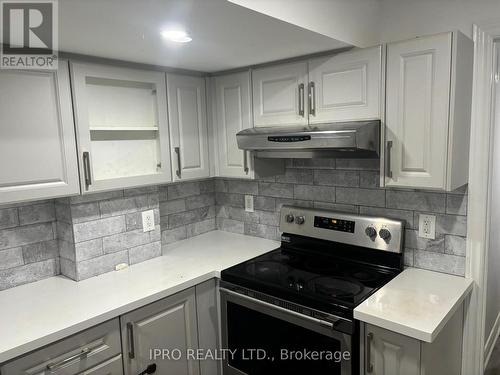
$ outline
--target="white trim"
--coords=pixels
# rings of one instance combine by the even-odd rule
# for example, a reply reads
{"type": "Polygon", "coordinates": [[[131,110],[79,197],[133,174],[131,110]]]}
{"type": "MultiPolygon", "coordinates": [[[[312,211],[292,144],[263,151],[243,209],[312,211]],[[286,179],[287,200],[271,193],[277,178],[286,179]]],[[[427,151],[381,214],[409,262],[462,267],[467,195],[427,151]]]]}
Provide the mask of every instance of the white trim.
{"type": "Polygon", "coordinates": [[[475,280],[473,292],[466,304],[466,314],[464,324],[464,330],[462,374],[473,375],[482,375],[484,371],[484,338],[487,268],[487,248],[489,215],[488,211],[489,191],[489,172],[491,155],[490,148],[490,143],[492,128],[492,122],[493,66],[494,39],[500,36],[500,19],[480,26],[474,25],[473,37],[475,42],[474,53],[474,73],[470,149],[469,175],[468,216],[466,266],[466,276],[475,280]]]}
{"type": "Polygon", "coordinates": [[[496,318],[494,325],[486,342],[484,353],[485,360],[484,363],[484,368],[486,368],[489,362],[491,355],[499,337],[500,333],[500,312],[499,312],[496,318]]]}

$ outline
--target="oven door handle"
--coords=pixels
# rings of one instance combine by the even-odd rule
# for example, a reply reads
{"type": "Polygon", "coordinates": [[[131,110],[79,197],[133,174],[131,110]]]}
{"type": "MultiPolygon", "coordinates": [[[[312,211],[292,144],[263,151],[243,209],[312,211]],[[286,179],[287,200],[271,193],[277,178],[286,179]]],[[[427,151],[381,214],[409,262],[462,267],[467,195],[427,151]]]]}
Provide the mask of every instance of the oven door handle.
{"type": "Polygon", "coordinates": [[[333,323],[312,317],[290,310],[283,308],[279,306],[250,297],[240,293],[235,292],[226,288],[220,287],[219,290],[225,293],[248,301],[268,308],[301,318],[328,328],[332,330],[334,329],[333,323]]]}

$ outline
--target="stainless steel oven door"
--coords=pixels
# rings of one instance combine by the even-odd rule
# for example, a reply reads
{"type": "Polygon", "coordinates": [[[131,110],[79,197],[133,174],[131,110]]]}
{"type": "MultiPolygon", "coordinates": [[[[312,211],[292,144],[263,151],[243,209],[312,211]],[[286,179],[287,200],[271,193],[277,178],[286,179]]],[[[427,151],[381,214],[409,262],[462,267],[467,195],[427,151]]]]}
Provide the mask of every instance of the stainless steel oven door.
{"type": "Polygon", "coordinates": [[[232,375],[285,374],[289,375],[310,373],[336,375],[352,375],[352,359],[338,359],[338,354],[333,358],[327,353],[352,353],[351,347],[352,339],[351,335],[334,330],[332,323],[311,317],[292,310],[221,287],[220,292],[221,299],[222,347],[229,350],[223,362],[223,375],[232,375]],[[313,353],[318,353],[318,357],[312,358],[313,353]],[[307,358],[306,353],[310,354],[307,358]]]}

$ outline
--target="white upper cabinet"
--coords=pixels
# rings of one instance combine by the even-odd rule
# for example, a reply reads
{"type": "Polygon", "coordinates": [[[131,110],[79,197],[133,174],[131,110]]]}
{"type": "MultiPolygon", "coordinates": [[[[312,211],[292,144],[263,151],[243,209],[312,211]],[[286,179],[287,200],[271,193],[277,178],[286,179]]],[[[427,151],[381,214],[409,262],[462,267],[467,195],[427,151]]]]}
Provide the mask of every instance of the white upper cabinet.
{"type": "Polygon", "coordinates": [[[308,70],[306,61],[292,64],[274,66],[266,68],[257,69],[252,72],[254,126],[260,126],[308,125],[308,115],[305,101],[306,97],[308,70]]]}
{"type": "Polygon", "coordinates": [[[175,181],[190,179],[209,177],[210,173],[209,158],[205,82],[204,78],[200,77],[167,74],[169,124],[171,132],[171,144],[173,177],[175,181]]]}
{"type": "Polygon", "coordinates": [[[164,73],[82,63],[71,63],[71,69],[73,84],[73,96],[79,146],[80,165],[82,184],[82,192],[86,193],[145,185],[165,183],[171,181],[169,142],[166,103],[166,93],[164,73]]]}
{"type": "Polygon", "coordinates": [[[468,182],[468,160],[472,80],[473,42],[459,32],[454,32],[389,44],[387,50],[386,118],[385,182],[386,186],[413,187],[452,191],[468,182]]]}
{"type": "Polygon", "coordinates": [[[68,62],[60,61],[58,71],[44,70],[0,70],[0,203],[39,199],[66,195],[79,194],[79,188],[75,138],[68,69],[68,62]]]}
{"type": "Polygon", "coordinates": [[[308,87],[309,105],[309,124],[341,121],[371,119],[380,119],[381,75],[381,46],[371,48],[362,49],[342,53],[332,56],[313,59],[309,61],[309,83],[308,87]]]}
{"type": "Polygon", "coordinates": [[[250,77],[249,71],[239,73],[215,77],[215,84],[216,106],[215,129],[217,142],[218,176],[225,177],[253,178],[253,173],[252,167],[253,159],[248,152],[239,149],[237,144],[236,135],[241,130],[252,127],[251,116],[250,77]]]}

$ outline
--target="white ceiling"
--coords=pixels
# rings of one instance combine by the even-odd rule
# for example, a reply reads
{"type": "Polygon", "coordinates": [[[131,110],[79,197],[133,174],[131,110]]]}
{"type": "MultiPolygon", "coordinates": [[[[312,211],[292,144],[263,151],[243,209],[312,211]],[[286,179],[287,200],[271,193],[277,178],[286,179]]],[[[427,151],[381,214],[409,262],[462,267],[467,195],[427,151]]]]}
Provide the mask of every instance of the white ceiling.
{"type": "Polygon", "coordinates": [[[223,0],[59,0],[59,47],[61,51],[136,62],[210,72],[219,71],[343,47],[347,44],[223,0]],[[166,42],[160,35],[160,30],[178,25],[184,27],[193,38],[192,42],[185,44],[177,44],[166,42]]]}

